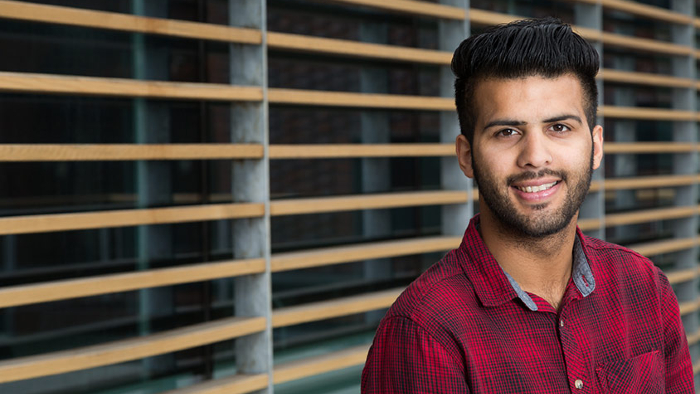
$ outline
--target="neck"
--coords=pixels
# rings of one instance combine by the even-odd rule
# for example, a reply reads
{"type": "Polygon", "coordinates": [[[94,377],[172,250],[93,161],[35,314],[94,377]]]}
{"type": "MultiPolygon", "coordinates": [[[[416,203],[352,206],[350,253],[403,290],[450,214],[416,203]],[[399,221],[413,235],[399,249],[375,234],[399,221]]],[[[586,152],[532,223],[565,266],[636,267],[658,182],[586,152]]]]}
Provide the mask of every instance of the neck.
{"type": "Polygon", "coordinates": [[[533,238],[503,226],[499,220],[492,215],[488,208],[482,207],[480,219],[480,232],[485,244],[498,263],[520,286],[524,291],[536,294],[546,300],[556,309],[561,301],[567,284],[571,276],[573,262],[572,257],[573,247],[576,235],[576,215],[562,231],[545,237],[533,238]]]}

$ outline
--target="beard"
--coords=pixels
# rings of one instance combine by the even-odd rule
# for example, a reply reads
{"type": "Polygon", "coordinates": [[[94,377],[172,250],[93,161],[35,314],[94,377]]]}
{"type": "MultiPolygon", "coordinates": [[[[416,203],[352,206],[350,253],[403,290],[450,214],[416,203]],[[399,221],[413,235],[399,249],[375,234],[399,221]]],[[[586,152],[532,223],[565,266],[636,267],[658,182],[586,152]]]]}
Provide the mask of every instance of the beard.
{"type": "MultiPolygon", "coordinates": [[[[584,201],[589,189],[592,177],[593,167],[593,151],[591,151],[588,167],[574,173],[544,169],[537,172],[532,171],[510,176],[503,182],[498,180],[490,173],[481,171],[476,160],[472,157],[472,166],[475,180],[479,189],[479,194],[499,223],[502,229],[517,236],[527,238],[541,238],[558,233],[568,226],[584,201]],[[510,197],[510,188],[513,183],[540,178],[546,175],[554,176],[560,178],[559,182],[567,184],[567,192],[562,206],[553,212],[542,212],[538,215],[528,216],[518,212],[510,197]]],[[[550,205],[550,202],[531,206],[534,211],[542,211],[550,205]]]]}

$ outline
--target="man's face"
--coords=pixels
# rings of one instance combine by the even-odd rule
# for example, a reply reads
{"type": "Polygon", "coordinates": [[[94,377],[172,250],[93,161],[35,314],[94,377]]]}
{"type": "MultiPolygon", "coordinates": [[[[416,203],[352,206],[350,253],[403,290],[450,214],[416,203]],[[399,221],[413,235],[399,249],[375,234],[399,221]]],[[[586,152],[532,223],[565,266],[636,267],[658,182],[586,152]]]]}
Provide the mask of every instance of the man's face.
{"type": "Polygon", "coordinates": [[[573,75],[567,74],[556,78],[535,76],[518,79],[490,79],[479,82],[474,90],[476,121],[472,148],[463,136],[458,137],[457,150],[461,167],[466,176],[475,178],[479,186],[482,216],[487,215],[500,222],[503,228],[530,237],[540,237],[557,233],[566,227],[576,215],[588,191],[592,171],[599,167],[602,156],[602,128],[596,125],[592,134],[586,120],[583,91],[579,80],[573,75]]]}

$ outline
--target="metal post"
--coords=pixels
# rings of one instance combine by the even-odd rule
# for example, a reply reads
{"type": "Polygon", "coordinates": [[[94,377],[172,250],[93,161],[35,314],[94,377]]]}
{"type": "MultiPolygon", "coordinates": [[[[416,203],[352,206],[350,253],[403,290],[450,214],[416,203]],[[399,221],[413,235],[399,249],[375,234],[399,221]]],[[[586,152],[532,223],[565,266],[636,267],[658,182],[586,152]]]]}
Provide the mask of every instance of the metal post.
{"type": "Polygon", "coordinates": [[[256,143],[264,145],[264,160],[238,160],[233,162],[233,198],[235,202],[257,202],[265,204],[265,215],[261,218],[235,220],[233,224],[233,249],[235,259],[254,258],[266,258],[266,272],[262,274],[249,275],[235,279],[234,289],[235,315],[240,316],[264,316],[267,320],[267,326],[264,332],[246,336],[236,340],[236,361],[238,374],[268,374],[269,388],[258,393],[271,393],[275,390],[272,385],[272,339],[271,316],[270,236],[269,195],[268,128],[266,32],[266,5],[264,0],[243,0],[229,2],[229,22],[231,26],[261,29],[263,36],[263,42],[261,46],[234,44],[230,45],[231,84],[260,86],[266,95],[262,103],[233,103],[231,110],[231,143],[256,143]]]}
{"type": "MultiPolygon", "coordinates": [[[[442,234],[450,236],[462,236],[474,211],[474,201],[463,204],[442,206],[442,234]]],[[[463,21],[443,20],[439,21],[439,50],[454,52],[461,42],[469,36],[470,32],[469,17],[463,21]]],[[[473,189],[473,182],[462,173],[455,156],[441,158],[441,186],[443,190],[464,190],[471,196],[473,189]]],[[[458,118],[456,111],[442,111],[440,115],[440,139],[441,143],[453,144],[460,133],[458,118]]],[[[442,66],[440,70],[440,96],[454,98],[454,77],[449,66],[442,66]]],[[[469,0],[441,0],[439,3],[462,8],[469,12],[469,0]]]]}

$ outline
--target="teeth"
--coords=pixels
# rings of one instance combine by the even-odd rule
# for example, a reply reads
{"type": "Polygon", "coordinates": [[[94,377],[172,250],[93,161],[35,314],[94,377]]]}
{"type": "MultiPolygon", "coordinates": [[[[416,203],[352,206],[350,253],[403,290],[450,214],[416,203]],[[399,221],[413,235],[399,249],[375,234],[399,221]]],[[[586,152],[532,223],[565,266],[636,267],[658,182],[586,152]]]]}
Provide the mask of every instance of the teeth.
{"type": "Polygon", "coordinates": [[[546,190],[552,187],[557,184],[557,182],[553,182],[551,183],[545,184],[538,186],[533,186],[535,187],[530,186],[522,187],[518,187],[518,189],[524,192],[530,193],[534,193],[546,190]]]}

